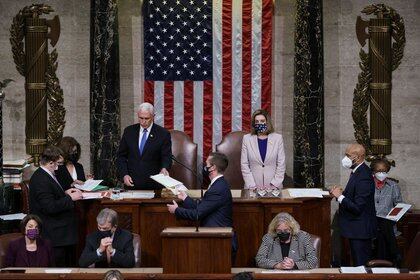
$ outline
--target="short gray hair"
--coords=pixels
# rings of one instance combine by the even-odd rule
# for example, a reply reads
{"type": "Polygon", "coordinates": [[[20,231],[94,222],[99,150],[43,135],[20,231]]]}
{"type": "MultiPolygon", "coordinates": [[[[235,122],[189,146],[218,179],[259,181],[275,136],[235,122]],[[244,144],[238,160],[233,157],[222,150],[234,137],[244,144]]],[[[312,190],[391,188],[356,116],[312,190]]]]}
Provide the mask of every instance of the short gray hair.
{"type": "Polygon", "coordinates": [[[106,208],[101,210],[96,219],[98,224],[101,225],[102,225],[108,222],[111,223],[112,226],[116,226],[118,223],[118,217],[117,212],[112,209],[108,208],[106,208]]]}
{"type": "Polygon", "coordinates": [[[147,111],[151,113],[153,116],[154,114],[154,106],[151,104],[147,102],[143,102],[145,103],[140,104],[138,108],[138,112],[141,111],[147,111]]]}

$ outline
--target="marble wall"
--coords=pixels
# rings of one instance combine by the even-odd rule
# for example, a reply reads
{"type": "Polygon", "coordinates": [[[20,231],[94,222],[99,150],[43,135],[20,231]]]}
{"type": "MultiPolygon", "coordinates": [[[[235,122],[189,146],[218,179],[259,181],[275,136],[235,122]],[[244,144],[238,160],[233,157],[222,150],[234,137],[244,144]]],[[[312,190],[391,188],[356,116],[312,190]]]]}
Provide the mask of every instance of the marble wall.
{"type": "MultiPolygon", "coordinates": [[[[50,19],[55,15],[59,15],[61,24],[61,33],[56,47],[58,54],[58,63],[57,75],[64,93],[64,105],[67,111],[64,135],[74,136],[80,143],[82,148],[81,161],[86,170],[90,171],[89,160],[90,149],[89,144],[89,132],[90,128],[89,113],[89,71],[90,64],[89,60],[90,44],[89,40],[90,24],[90,0],[51,0],[42,2],[48,4],[56,11],[52,14],[43,17],[50,19]]],[[[15,80],[5,91],[6,95],[3,107],[3,127],[4,159],[15,159],[25,157],[25,104],[24,79],[17,71],[12,57],[11,46],[9,40],[10,35],[9,30],[13,18],[24,6],[31,5],[34,1],[20,0],[1,0],[0,5],[0,50],[0,79],[11,78],[15,80]]],[[[50,45],[48,50],[52,50],[50,45]]]]}
{"type": "MultiPolygon", "coordinates": [[[[325,171],[326,185],[346,184],[348,172],[341,167],[340,162],[346,145],[354,141],[351,113],[353,90],[357,81],[359,44],[356,39],[355,26],[356,18],[360,11],[370,1],[362,0],[324,0],[324,49],[325,81],[325,171]]],[[[397,167],[391,171],[392,176],[399,179],[406,201],[420,208],[420,186],[418,172],[420,168],[420,126],[417,121],[420,117],[420,96],[417,89],[420,88],[420,57],[418,53],[420,41],[420,0],[389,0],[383,2],[395,8],[405,20],[407,41],[404,58],[400,66],[393,74],[393,153],[391,157],[396,160],[397,167]]],[[[90,0],[51,0],[46,2],[56,9],[56,14],[60,15],[62,30],[57,47],[59,58],[58,76],[65,94],[65,106],[67,110],[65,134],[75,136],[81,143],[83,151],[82,162],[89,170],[89,48],[90,0]]],[[[287,160],[287,174],[293,174],[293,79],[294,41],[294,18],[296,9],[294,0],[275,0],[274,34],[273,97],[272,111],[276,130],[284,135],[287,160]]],[[[120,50],[121,118],[121,128],[136,122],[135,112],[137,105],[143,100],[142,75],[142,33],[141,0],[123,0],[118,3],[119,14],[120,50]]],[[[2,0],[0,4],[0,46],[2,50],[0,57],[0,79],[12,78],[18,81],[7,88],[3,114],[5,158],[18,158],[24,156],[24,80],[17,72],[11,55],[9,39],[9,28],[13,17],[22,7],[33,2],[24,0],[2,0]]]]}

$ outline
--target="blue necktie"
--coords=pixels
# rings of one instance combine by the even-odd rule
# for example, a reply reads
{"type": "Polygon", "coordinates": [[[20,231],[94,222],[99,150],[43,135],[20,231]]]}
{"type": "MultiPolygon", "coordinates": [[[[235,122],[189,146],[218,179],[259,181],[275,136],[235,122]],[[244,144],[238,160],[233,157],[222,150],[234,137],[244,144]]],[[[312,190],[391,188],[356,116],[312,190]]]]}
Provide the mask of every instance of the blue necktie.
{"type": "Polygon", "coordinates": [[[147,129],[144,129],[139,148],[140,154],[141,155],[142,155],[145,144],[147,140],[147,129]]]}

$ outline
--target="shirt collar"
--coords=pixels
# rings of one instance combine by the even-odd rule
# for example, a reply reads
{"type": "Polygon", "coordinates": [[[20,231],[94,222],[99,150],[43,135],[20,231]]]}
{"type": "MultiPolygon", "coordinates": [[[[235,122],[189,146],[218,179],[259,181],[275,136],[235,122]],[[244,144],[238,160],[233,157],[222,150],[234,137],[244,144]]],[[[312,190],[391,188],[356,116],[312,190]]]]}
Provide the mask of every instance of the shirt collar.
{"type": "Polygon", "coordinates": [[[51,173],[48,169],[42,166],[40,167],[46,172],[53,178],[55,178],[55,175],[51,173]]]}
{"type": "Polygon", "coordinates": [[[363,162],[356,166],[352,171],[354,174],[358,168],[363,164],[364,164],[364,160],[363,162]]]}
{"type": "MultiPolygon", "coordinates": [[[[147,129],[147,133],[151,133],[150,132],[153,125],[153,121],[150,126],[145,129],[147,129]]],[[[143,133],[144,129],[141,125],[140,128],[140,134],[143,133]]]]}
{"type": "Polygon", "coordinates": [[[210,186],[213,185],[214,182],[218,179],[224,176],[222,175],[224,174],[221,174],[215,177],[211,180],[210,186]]]}

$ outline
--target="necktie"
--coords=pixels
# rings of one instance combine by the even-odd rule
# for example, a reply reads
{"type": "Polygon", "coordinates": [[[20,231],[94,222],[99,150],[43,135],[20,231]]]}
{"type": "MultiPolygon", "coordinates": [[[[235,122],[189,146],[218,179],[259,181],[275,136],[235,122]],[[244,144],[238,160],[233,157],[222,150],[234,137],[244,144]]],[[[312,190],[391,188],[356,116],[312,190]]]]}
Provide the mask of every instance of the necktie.
{"type": "Polygon", "coordinates": [[[147,129],[144,129],[139,148],[140,154],[141,155],[142,155],[145,144],[147,140],[147,129]]]}

